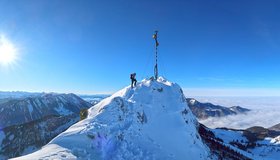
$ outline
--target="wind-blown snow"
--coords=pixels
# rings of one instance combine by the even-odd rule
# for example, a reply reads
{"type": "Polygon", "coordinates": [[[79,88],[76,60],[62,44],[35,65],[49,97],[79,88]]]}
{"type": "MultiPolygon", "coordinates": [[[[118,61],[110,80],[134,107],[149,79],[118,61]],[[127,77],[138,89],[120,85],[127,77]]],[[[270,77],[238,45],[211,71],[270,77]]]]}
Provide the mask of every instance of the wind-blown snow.
{"type": "Polygon", "coordinates": [[[196,128],[198,124],[194,116],[188,107],[184,96],[180,87],[176,84],[170,82],[160,77],[157,81],[153,80],[144,80],[137,84],[137,88],[126,87],[113,95],[105,99],[93,107],[89,109],[89,114],[88,118],[74,125],[51,141],[51,142],[40,150],[27,156],[19,157],[19,159],[64,159],[60,157],[68,157],[68,159],[162,159],[209,159],[209,151],[208,147],[204,145],[198,133],[196,128]]]}

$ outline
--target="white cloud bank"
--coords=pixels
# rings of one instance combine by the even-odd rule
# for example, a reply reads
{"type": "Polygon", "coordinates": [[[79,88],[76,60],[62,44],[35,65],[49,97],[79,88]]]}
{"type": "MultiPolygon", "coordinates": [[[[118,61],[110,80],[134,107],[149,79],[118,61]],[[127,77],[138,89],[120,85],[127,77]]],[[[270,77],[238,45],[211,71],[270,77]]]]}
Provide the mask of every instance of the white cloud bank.
{"type": "Polygon", "coordinates": [[[200,122],[208,127],[212,128],[223,127],[238,129],[245,129],[254,126],[261,126],[267,128],[279,123],[280,123],[280,110],[273,109],[271,110],[254,110],[246,114],[242,114],[233,116],[228,116],[220,118],[211,118],[204,120],[200,121],[200,122]]]}
{"type": "Polygon", "coordinates": [[[280,97],[195,97],[198,101],[203,102],[208,102],[228,107],[236,105],[247,108],[253,110],[246,114],[242,114],[238,115],[228,116],[220,118],[210,118],[205,120],[199,121],[207,126],[211,128],[224,127],[238,129],[244,129],[249,127],[256,126],[270,127],[276,124],[280,123],[280,97]]]}

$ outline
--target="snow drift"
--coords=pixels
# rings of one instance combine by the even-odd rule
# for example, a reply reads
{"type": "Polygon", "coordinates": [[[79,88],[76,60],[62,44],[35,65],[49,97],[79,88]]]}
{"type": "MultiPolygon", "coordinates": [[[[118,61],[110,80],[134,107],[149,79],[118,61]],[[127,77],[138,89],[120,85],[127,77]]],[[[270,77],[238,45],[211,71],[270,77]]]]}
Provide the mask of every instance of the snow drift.
{"type": "Polygon", "coordinates": [[[89,110],[88,118],[75,124],[55,138],[40,150],[36,152],[16,159],[110,159],[204,159],[209,159],[210,153],[209,149],[202,141],[200,136],[197,131],[198,123],[188,106],[184,95],[179,85],[168,81],[161,77],[157,81],[153,80],[143,80],[134,88],[127,87],[100,102],[89,110]]]}

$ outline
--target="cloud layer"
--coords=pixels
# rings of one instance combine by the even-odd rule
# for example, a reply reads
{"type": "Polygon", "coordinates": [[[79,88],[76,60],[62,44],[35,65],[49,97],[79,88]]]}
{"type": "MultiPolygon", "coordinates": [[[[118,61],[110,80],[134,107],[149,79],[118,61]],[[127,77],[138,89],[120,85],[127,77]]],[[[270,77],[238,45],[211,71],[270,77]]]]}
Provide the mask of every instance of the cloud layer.
{"type": "Polygon", "coordinates": [[[200,97],[196,100],[203,102],[208,102],[221,105],[228,107],[237,105],[253,110],[245,114],[222,117],[223,118],[210,118],[205,120],[199,121],[207,126],[211,128],[224,127],[238,129],[244,129],[249,127],[256,126],[270,127],[276,124],[280,123],[280,97],[200,97]]]}
{"type": "Polygon", "coordinates": [[[228,116],[220,118],[209,118],[205,120],[200,121],[200,122],[208,127],[212,128],[223,127],[238,129],[245,129],[254,126],[260,126],[268,128],[276,124],[280,123],[280,110],[273,109],[271,110],[254,110],[246,114],[236,115],[232,116],[228,116]]]}

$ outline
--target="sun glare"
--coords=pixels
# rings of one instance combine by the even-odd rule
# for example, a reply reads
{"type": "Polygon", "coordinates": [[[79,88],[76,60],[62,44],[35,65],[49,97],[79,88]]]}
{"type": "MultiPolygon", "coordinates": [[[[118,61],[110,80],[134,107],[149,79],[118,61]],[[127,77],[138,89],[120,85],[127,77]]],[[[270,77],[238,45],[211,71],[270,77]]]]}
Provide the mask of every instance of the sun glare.
{"type": "Polygon", "coordinates": [[[0,36],[0,65],[5,65],[3,66],[9,65],[15,63],[15,62],[17,58],[17,51],[15,47],[12,42],[9,41],[5,36],[1,35],[0,36]]]}

